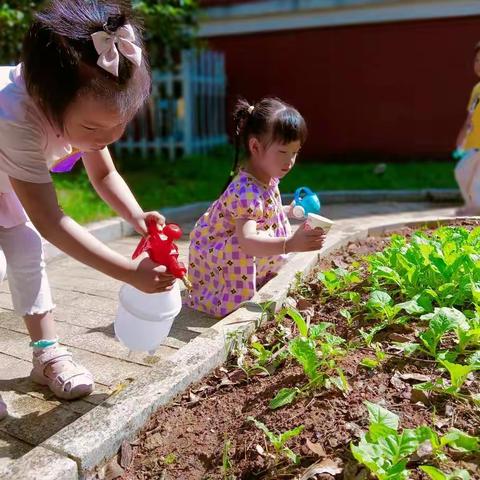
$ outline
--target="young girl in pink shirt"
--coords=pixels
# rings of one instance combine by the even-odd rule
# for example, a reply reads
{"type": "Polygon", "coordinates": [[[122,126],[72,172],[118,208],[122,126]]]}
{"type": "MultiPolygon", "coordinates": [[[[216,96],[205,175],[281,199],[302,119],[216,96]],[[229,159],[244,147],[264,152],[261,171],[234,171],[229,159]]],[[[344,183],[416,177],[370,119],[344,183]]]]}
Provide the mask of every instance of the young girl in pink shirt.
{"type": "MultiPolygon", "coordinates": [[[[54,306],[45,269],[41,236],[74,258],[114,278],[131,284],[144,292],[158,292],[171,288],[175,279],[148,259],[133,262],[105,246],[64,213],[59,206],[50,174],[51,169],[62,170],[81,156],[91,183],[100,196],[141,234],[147,234],[145,220],[152,216],[162,223],[163,219],[157,212],[144,212],[115,168],[107,146],[121,137],[126,125],[148,97],[151,87],[150,73],[139,28],[126,2],[106,1],[55,0],[37,15],[25,38],[22,63],[17,67],[0,67],[0,280],[7,273],[15,311],[23,317],[30,335],[33,352],[32,380],[48,386],[59,398],[72,399],[89,394],[94,388],[93,376],[83,367],[73,361],[70,353],[58,343],[53,314],[54,306]]],[[[6,405],[0,400],[0,418],[6,414],[6,405]]]]}

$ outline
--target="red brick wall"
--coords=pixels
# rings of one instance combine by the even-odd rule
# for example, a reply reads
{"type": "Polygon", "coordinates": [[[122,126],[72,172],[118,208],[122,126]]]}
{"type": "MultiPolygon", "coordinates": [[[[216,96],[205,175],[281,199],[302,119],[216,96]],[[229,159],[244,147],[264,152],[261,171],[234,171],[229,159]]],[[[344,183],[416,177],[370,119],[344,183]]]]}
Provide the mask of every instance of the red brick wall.
{"type": "Polygon", "coordinates": [[[241,94],[251,101],[266,95],[275,95],[290,102],[300,110],[307,120],[310,134],[305,150],[305,155],[340,154],[358,152],[407,155],[442,154],[452,150],[457,132],[465,116],[465,109],[470,90],[476,80],[473,73],[473,47],[480,38],[480,17],[314,29],[211,38],[210,47],[226,52],[229,108],[237,95],[241,94]]]}

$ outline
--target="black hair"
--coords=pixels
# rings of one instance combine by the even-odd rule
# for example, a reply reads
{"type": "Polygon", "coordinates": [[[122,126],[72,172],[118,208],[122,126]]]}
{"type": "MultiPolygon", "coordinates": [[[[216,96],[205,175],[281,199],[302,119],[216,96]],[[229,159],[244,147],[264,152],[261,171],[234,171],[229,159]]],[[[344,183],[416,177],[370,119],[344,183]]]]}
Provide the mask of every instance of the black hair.
{"type": "Polygon", "coordinates": [[[245,99],[239,99],[234,109],[233,117],[235,130],[234,134],[235,152],[234,165],[224,189],[225,190],[237,172],[240,159],[240,151],[242,147],[246,154],[249,155],[249,140],[252,136],[257,138],[267,145],[277,142],[284,144],[299,141],[303,145],[307,136],[307,129],[305,121],[299,112],[293,107],[277,98],[262,98],[258,103],[250,105],[245,99]]]}
{"type": "Polygon", "coordinates": [[[100,99],[106,99],[123,114],[131,118],[147,99],[151,90],[150,69],[141,35],[141,28],[131,9],[130,2],[122,1],[82,0],[52,0],[45,9],[37,13],[25,37],[22,51],[23,72],[28,93],[35,99],[42,109],[57,126],[63,127],[63,120],[66,109],[78,94],[90,93],[100,99]],[[118,77],[114,76],[97,65],[98,55],[90,35],[103,30],[111,33],[128,23],[132,26],[135,36],[135,42],[142,50],[142,62],[139,68],[120,53],[118,77]]]}

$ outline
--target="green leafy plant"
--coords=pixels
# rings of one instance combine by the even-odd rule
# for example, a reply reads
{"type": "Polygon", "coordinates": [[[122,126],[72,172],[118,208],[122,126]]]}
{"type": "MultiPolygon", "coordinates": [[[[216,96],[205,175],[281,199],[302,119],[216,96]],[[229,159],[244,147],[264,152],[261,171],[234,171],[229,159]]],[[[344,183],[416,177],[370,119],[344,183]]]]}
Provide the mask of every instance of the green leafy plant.
{"type": "Polygon", "coordinates": [[[480,441],[479,437],[471,436],[455,428],[451,428],[446,434],[439,439],[438,447],[441,448],[448,446],[456,450],[457,451],[465,453],[470,452],[480,452],[480,441]]]}
{"type": "Polygon", "coordinates": [[[407,480],[409,473],[406,467],[410,456],[417,450],[420,444],[430,438],[430,429],[421,426],[416,429],[405,429],[398,433],[399,420],[397,415],[378,405],[368,402],[364,402],[369,413],[370,423],[368,433],[362,436],[358,445],[351,444],[351,450],[354,457],[358,462],[364,465],[380,480],[407,480]]]}
{"type": "Polygon", "coordinates": [[[480,369],[480,365],[466,365],[449,362],[448,360],[438,359],[440,365],[442,365],[449,374],[450,378],[450,384],[444,379],[439,377],[429,382],[420,383],[415,386],[415,389],[423,391],[433,392],[450,395],[472,401],[476,404],[476,398],[474,394],[465,394],[461,392],[461,390],[469,374],[480,369]]]}
{"type": "Polygon", "coordinates": [[[384,352],[380,343],[377,343],[373,345],[374,348],[375,358],[370,357],[366,357],[361,360],[360,365],[366,368],[373,369],[377,368],[386,358],[386,353],[384,352]]]}
{"type": "Polygon", "coordinates": [[[423,332],[419,337],[427,353],[436,358],[438,346],[443,336],[447,333],[451,331],[455,332],[459,342],[464,338],[464,333],[471,329],[464,314],[455,308],[443,307],[441,308],[435,308],[434,312],[421,316],[421,320],[425,321],[429,321],[428,329],[423,332]]]}
{"type": "Polygon", "coordinates": [[[353,270],[351,271],[341,268],[336,268],[317,273],[317,278],[325,287],[329,295],[335,294],[347,289],[355,284],[360,283],[362,279],[358,272],[353,270]]]}
{"type": "MultiPolygon", "coordinates": [[[[480,278],[478,263],[479,229],[475,229],[470,232],[461,227],[440,227],[429,236],[422,232],[416,232],[408,242],[405,238],[398,235],[392,235],[390,246],[383,251],[369,257],[369,267],[372,277],[372,283],[375,289],[389,288],[408,299],[412,299],[419,295],[427,296],[440,307],[447,306],[460,306],[472,301],[474,294],[472,287],[480,278]]],[[[423,302],[417,302],[422,309],[429,305],[423,302]]]]}
{"type": "Polygon", "coordinates": [[[419,468],[428,475],[431,480],[471,480],[470,474],[466,470],[462,469],[457,469],[450,473],[445,473],[435,467],[431,466],[420,466],[419,468]]]}
{"type": "Polygon", "coordinates": [[[366,304],[367,311],[370,318],[378,319],[385,322],[386,324],[390,324],[394,322],[398,314],[403,309],[395,304],[391,296],[386,292],[378,290],[374,290],[371,294],[369,299],[366,304]]]}
{"type": "Polygon", "coordinates": [[[367,344],[370,345],[375,335],[388,326],[396,323],[399,324],[405,323],[409,319],[406,315],[398,316],[398,315],[402,308],[401,304],[396,305],[390,295],[387,292],[376,290],[371,293],[369,300],[365,303],[366,314],[367,312],[366,318],[379,321],[372,328],[367,331],[364,328],[360,329],[360,333],[367,344]]]}
{"type": "Polygon", "coordinates": [[[305,373],[311,382],[315,381],[319,376],[317,370],[320,364],[314,341],[308,338],[297,337],[291,341],[288,348],[289,354],[301,364],[305,373]]]}
{"type": "Polygon", "coordinates": [[[273,354],[269,349],[265,348],[265,346],[259,342],[252,342],[250,352],[257,358],[258,366],[263,367],[271,358],[273,354]]]}
{"type": "MultiPolygon", "coordinates": [[[[351,444],[351,451],[356,460],[364,465],[380,480],[405,480],[409,478],[409,471],[407,467],[411,456],[425,441],[431,444],[433,453],[445,460],[444,452],[445,446],[464,453],[479,451],[479,438],[471,436],[457,429],[450,429],[444,436],[439,437],[437,433],[429,427],[421,426],[414,429],[404,429],[399,433],[399,419],[397,415],[376,404],[365,402],[369,415],[369,431],[362,436],[358,445],[351,444]]],[[[434,479],[469,479],[468,472],[458,469],[449,476],[434,467],[426,466],[420,468],[434,479]]]]}
{"type": "Polygon", "coordinates": [[[302,366],[309,381],[304,387],[282,388],[270,403],[270,408],[274,409],[279,408],[294,401],[298,394],[302,394],[321,386],[329,388],[333,386],[345,393],[349,388],[348,383],[342,369],[336,368],[335,359],[344,354],[344,349],[340,346],[345,342],[342,338],[327,332],[332,325],[324,322],[310,327],[299,312],[290,308],[283,310],[283,315],[287,314],[292,317],[299,331],[299,336],[290,340],[287,346],[288,354],[302,366]],[[331,375],[334,371],[338,375],[331,375]]]}
{"type": "Polygon", "coordinates": [[[246,420],[253,422],[257,428],[261,430],[273,446],[276,454],[281,455],[293,462],[294,464],[298,464],[300,461],[300,456],[296,454],[285,445],[287,441],[299,435],[303,430],[305,426],[301,425],[295,428],[279,434],[276,434],[272,432],[261,422],[250,416],[246,420]]]}
{"type": "Polygon", "coordinates": [[[469,374],[476,370],[480,370],[480,366],[476,365],[464,365],[450,362],[447,360],[440,360],[440,364],[449,372],[450,376],[451,387],[452,387],[454,392],[458,392],[462,387],[469,374]]]}

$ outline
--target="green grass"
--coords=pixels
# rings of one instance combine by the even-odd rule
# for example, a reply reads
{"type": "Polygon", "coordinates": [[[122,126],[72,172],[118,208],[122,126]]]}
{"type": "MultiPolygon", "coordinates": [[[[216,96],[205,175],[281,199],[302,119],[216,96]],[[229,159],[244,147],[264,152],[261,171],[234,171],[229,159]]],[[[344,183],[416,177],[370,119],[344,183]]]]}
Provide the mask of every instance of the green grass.
{"type": "Polygon", "coordinates": [[[85,173],[82,171],[78,173],[62,174],[52,174],[59,202],[65,213],[80,223],[86,223],[111,217],[115,215],[111,208],[101,200],[92,187],[85,173]]]}
{"type": "MultiPolygon", "coordinates": [[[[124,171],[122,174],[134,193],[140,204],[145,210],[158,209],[168,206],[175,206],[200,201],[209,201],[215,199],[220,193],[230,171],[232,162],[230,149],[222,149],[208,156],[193,155],[173,162],[155,159],[147,166],[143,161],[138,171],[124,171]]],[[[300,160],[293,170],[281,183],[280,188],[283,193],[293,192],[298,186],[307,186],[317,191],[326,190],[400,189],[443,188],[455,188],[456,184],[453,175],[454,162],[429,161],[387,164],[387,169],[383,175],[373,174],[375,163],[350,164],[336,163],[304,163],[300,160]]],[[[54,175],[54,180],[61,205],[66,213],[79,222],[84,223],[109,217],[115,214],[98,197],[90,185],[84,172],[80,169],[74,173],[54,175]]],[[[130,159],[129,167],[135,166],[130,159]]]]}

